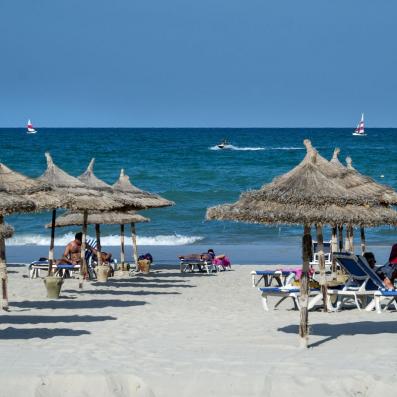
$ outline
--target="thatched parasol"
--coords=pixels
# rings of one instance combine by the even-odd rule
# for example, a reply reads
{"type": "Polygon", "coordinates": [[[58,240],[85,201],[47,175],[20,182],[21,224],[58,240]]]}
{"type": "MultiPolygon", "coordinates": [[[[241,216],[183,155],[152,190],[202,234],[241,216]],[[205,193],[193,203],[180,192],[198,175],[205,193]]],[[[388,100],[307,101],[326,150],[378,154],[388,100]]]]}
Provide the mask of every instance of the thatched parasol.
{"type": "MultiPolygon", "coordinates": [[[[135,186],[130,182],[129,176],[125,174],[124,169],[121,169],[120,175],[118,180],[112,185],[113,189],[117,192],[122,192],[133,196],[137,203],[140,203],[148,208],[160,208],[175,205],[173,201],[168,200],[156,194],[141,190],[135,186]]],[[[136,234],[135,223],[131,223],[131,235],[133,243],[133,256],[135,261],[135,265],[137,266],[138,258],[136,246],[136,234]]]]}
{"type": "Polygon", "coordinates": [[[134,197],[136,203],[142,205],[147,209],[152,208],[159,208],[164,207],[171,206],[175,204],[174,202],[166,199],[156,194],[141,190],[132,184],[129,179],[129,176],[124,173],[124,169],[121,169],[120,175],[118,180],[112,185],[114,191],[126,193],[130,196],[134,197]]]}
{"type": "MultiPolygon", "coordinates": [[[[14,213],[29,212],[42,210],[60,206],[64,204],[65,199],[57,196],[48,185],[33,179],[27,177],[11,169],[0,162],[0,225],[3,225],[3,216],[9,214],[14,213]]],[[[4,238],[0,235],[0,275],[2,286],[2,309],[8,309],[7,283],[7,275],[5,245],[4,238]]]]}
{"type": "MultiPolygon", "coordinates": [[[[89,210],[102,211],[108,211],[120,209],[125,207],[125,202],[122,200],[118,200],[116,196],[110,192],[96,190],[88,188],[85,184],[76,178],[68,174],[57,166],[53,161],[50,154],[46,152],[47,168],[43,175],[38,178],[40,181],[45,182],[55,189],[60,195],[64,195],[68,197],[67,205],[63,207],[75,211],[83,211],[83,218],[86,220],[83,223],[83,239],[81,249],[81,274],[85,277],[88,273],[84,255],[87,224],[86,222],[89,210]]],[[[51,264],[53,260],[54,242],[55,232],[54,232],[56,213],[54,208],[52,216],[52,223],[54,226],[51,233],[50,260],[49,272],[51,272],[51,264]]]]}
{"type": "MultiPolygon", "coordinates": [[[[397,205],[397,193],[390,186],[381,184],[370,177],[362,174],[355,170],[352,165],[352,160],[349,155],[346,159],[347,166],[345,166],[340,162],[338,156],[340,152],[340,148],[336,148],[330,162],[341,170],[341,175],[337,176],[339,183],[346,187],[350,192],[357,193],[361,195],[366,195],[376,201],[376,204],[387,205],[397,205]]],[[[352,244],[353,244],[352,228],[347,230],[348,237],[347,239],[349,250],[353,250],[352,244]]],[[[362,253],[365,252],[365,235],[364,228],[361,226],[361,245],[362,253]]],[[[324,162],[322,158],[320,160],[323,164],[324,162]]]]}
{"type": "MultiPolygon", "coordinates": [[[[119,212],[114,211],[110,212],[93,213],[91,212],[88,213],[87,224],[96,224],[96,236],[98,245],[100,245],[100,240],[99,225],[104,224],[111,224],[120,225],[121,231],[120,235],[121,243],[121,256],[120,254],[122,268],[124,268],[125,260],[124,230],[124,225],[131,224],[141,223],[150,221],[150,219],[142,216],[134,212],[119,212]]],[[[57,227],[61,227],[79,225],[83,225],[83,214],[79,213],[68,213],[57,218],[55,225],[57,227]]],[[[136,238],[132,239],[134,253],[137,252],[136,243],[136,238]]],[[[51,225],[47,223],[46,227],[50,227],[51,225]]]]}
{"type": "MultiPolygon", "coordinates": [[[[369,203],[378,204],[370,198],[362,194],[352,193],[339,182],[339,177],[347,173],[340,169],[338,165],[332,164],[318,155],[317,151],[312,147],[310,141],[304,140],[307,151],[306,156],[301,163],[289,172],[277,178],[257,191],[251,191],[242,194],[236,203],[209,208],[207,212],[207,219],[232,220],[257,223],[276,224],[295,224],[300,223],[304,225],[304,234],[302,244],[302,254],[303,260],[301,285],[302,308],[301,313],[300,334],[303,344],[307,347],[308,325],[307,297],[308,293],[308,272],[311,249],[311,224],[316,225],[320,254],[323,249],[322,225],[328,223],[333,226],[346,223],[364,225],[396,224],[397,218],[396,211],[380,205],[370,207],[369,203]]],[[[320,268],[324,280],[324,255],[320,255],[320,268]]],[[[327,293],[325,282],[323,288],[323,294],[327,293]]]]}
{"type": "MultiPolygon", "coordinates": [[[[86,170],[79,178],[79,179],[93,189],[104,191],[111,192],[117,196],[117,199],[123,201],[127,208],[134,210],[138,210],[152,208],[159,208],[174,205],[174,202],[165,199],[158,195],[141,190],[131,184],[129,180],[129,177],[124,174],[124,170],[121,170],[120,179],[112,186],[108,185],[108,184],[95,176],[94,169],[95,159],[93,158],[90,162],[86,170]]],[[[133,251],[133,255],[136,266],[138,258],[136,244],[136,235],[135,222],[131,221],[131,232],[133,251]]],[[[120,232],[123,240],[124,236],[124,223],[120,223],[120,232]]],[[[99,225],[97,227],[99,230],[99,225]]]]}
{"type": "Polygon", "coordinates": [[[166,206],[161,197],[147,192],[146,200],[143,200],[141,195],[137,195],[136,192],[126,191],[115,189],[113,187],[97,177],[94,173],[95,158],[92,158],[85,172],[77,178],[91,189],[109,193],[115,196],[117,200],[123,203],[126,210],[140,210],[150,208],[157,208],[159,203],[158,199],[161,198],[160,207],[166,206]],[[149,199],[153,201],[148,201],[149,199]]]}

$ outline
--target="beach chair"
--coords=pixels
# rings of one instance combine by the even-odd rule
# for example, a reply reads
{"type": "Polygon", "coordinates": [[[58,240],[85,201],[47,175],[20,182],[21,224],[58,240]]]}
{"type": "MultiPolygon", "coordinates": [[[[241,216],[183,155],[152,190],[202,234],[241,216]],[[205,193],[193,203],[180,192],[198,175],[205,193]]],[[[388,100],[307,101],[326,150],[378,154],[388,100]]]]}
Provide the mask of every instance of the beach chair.
{"type": "Polygon", "coordinates": [[[373,302],[367,305],[366,309],[371,310],[375,307],[377,312],[381,313],[380,302],[386,298],[392,298],[393,302],[397,295],[397,291],[388,291],[379,277],[369,266],[364,257],[348,253],[335,253],[334,257],[337,262],[347,273],[348,279],[344,286],[340,289],[328,288],[328,296],[332,295],[337,296],[337,310],[341,309],[345,301],[353,299],[356,306],[360,311],[365,306],[369,298],[373,298],[373,302]]]}
{"type": "MultiPolygon", "coordinates": [[[[40,277],[41,270],[48,273],[49,267],[49,260],[46,258],[40,258],[40,260],[32,262],[29,266],[28,270],[30,278],[35,278],[40,277]]],[[[61,263],[56,266],[53,266],[54,272],[55,275],[64,278],[72,276],[74,272],[75,273],[80,271],[80,265],[74,265],[65,263],[61,263]]],[[[96,274],[94,268],[94,264],[92,252],[86,248],[85,257],[88,268],[90,279],[96,278],[96,274]]],[[[95,249],[97,245],[96,240],[92,239],[88,239],[86,243],[95,249]]]]}
{"type": "Polygon", "coordinates": [[[30,264],[28,268],[29,277],[32,279],[35,278],[40,277],[41,271],[47,272],[48,273],[49,266],[49,262],[47,258],[40,258],[40,259],[31,263],[30,264]]]}
{"type": "Polygon", "coordinates": [[[384,310],[387,310],[393,303],[396,310],[397,310],[397,290],[388,290],[379,276],[369,265],[365,258],[361,255],[357,255],[357,259],[359,264],[364,272],[368,275],[369,279],[367,283],[368,290],[374,290],[374,295],[373,300],[369,303],[365,309],[367,311],[371,311],[375,308],[377,313],[382,313],[381,305],[382,301],[386,301],[385,303],[384,310]]]}
{"type": "MultiPolygon", "coordinates": [[[[332,265],[332,256],[331,241],[323,243],[324,253],[325,260],[326,270],[330,270],[330,266],[332,265]]],[[[312,246],[313,257],[311,261],[310,262],[311,265],[319,265],[318,241],[313,241],[312,246]]]]}
{"type": "MultiPolygon", "coordinates": [[[[275,309],[285,300],[290,297],[293,301],[295,309],[300,310],[300,305],[299,301],[300,293],[300,288],[297,286],[291,284],[279,287],[261,287],[257,289],[261,292],[262,302],[262,306],[267,313],[269,311],[268,302],[268,296],[274,296],[280,298],[275,305],[274,308],[275,309]]],[[[311,288],[309,291],[309,297],[308,310],[312,309],[315,306],[320,303],[322,299],[322,295],[320,289],[316,288],[311,288]]]]}
{"type": "Polygon", "coordinates": [[[286,270],[281,269],[277,270],[256,270],[251,272],[251,279],[253,287],[257,287],[262,281],[265,287],[269,287],[275,284],[276,282],[276,286],[281,287],[286,285],[291,284],[292,280],[295,279],[295,273],[291,270],[286,270]]]}
{"type": "Polygon", "coordinates": [[[187,256],[179,256],[180,262],[180,273],[187,272],[194,272],[195,269],[200,269],[200,268],[208,274],[218,271],[217,267],[212,263],[212,258],[206,257],[200,254],[194,254],[187,256]]]}

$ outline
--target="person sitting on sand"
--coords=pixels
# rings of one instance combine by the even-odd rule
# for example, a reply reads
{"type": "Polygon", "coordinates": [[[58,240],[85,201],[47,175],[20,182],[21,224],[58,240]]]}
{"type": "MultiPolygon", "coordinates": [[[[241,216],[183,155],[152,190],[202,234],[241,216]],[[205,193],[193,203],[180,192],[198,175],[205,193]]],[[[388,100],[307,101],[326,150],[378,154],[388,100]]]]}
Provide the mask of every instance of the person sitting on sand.
{"type": "Polygon", "coordinates": [[[397,278],[397,244],[394,244],[392,247],[388,263],[378,268],[376,272],[383,281],[384,284],[387,289],[394,289],[394,283],[397,278]]]}

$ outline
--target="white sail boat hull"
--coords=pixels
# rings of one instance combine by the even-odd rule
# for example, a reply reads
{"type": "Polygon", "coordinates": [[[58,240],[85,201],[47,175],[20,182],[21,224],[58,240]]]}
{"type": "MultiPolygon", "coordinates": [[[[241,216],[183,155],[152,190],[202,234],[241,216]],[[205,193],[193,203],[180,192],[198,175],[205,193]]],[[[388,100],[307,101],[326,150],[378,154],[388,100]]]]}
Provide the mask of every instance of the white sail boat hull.
{"type": "Polygon", "coordinates": [[[27,124],[27,131],[25,131],[29,134],[35,134],[37,131],[33,128],[33,124],[32,126],[30,119],[27,124]]]}

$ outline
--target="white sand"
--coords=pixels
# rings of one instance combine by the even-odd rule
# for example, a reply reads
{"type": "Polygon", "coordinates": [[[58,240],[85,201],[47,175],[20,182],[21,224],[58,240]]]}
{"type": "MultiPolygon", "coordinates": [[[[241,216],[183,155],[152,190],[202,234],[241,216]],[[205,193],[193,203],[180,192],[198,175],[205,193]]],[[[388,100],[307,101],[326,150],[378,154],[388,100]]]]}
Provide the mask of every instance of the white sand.
{"type": "Polygon", "coordinates": [[[360,396],[397,395],[397,312],[391,311],[381,314],[347,310],[337,313],[310,312],[312,349],[302,350],[298,349],[297,326],[300,314],[292,309],[292,302],[284,302],[278,311],[263,312],[258,291],[250,286],[250,273],[254,266],[234,266],[233,271],[208,276],[204,274],[181,274],[176,270],[157,270],[149,276],[112,281],[105,285],[87,282],[82,290],[78,290],[78,280],[67,279],[62,290],[62,299],[52,301],[45,298],[43,280],[22,278],[27,271],[23,268],[10,268],[10,312],[1,316],[0,341],[1,356],[0,397],[58,397],[203,396],[360,396]]]}

